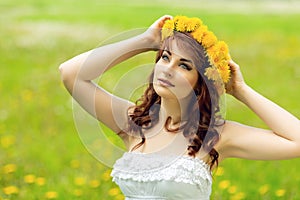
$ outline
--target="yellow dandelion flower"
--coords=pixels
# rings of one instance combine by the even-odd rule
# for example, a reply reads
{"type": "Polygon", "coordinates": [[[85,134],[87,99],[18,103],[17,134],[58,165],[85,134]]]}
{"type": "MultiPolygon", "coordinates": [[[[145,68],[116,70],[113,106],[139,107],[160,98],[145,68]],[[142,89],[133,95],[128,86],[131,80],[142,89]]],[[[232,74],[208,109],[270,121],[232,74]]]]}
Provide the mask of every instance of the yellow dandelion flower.
{"type": "Polygon", "coordinates": [[[237,187],[235,186],[230,186],[228,189],[228,193],[233,194],[237,192],[237,187]]]}
{"type": "Polygon", "coordinates": [[[41,186],[45,185],[46,180],[44,179],[46,178],[41,177],[37,177],[35,182],[36,182],[37,185],[41,186]]]}
{"type": "Polygon", "coordinates": [[[245,199],[246,195],[242,192],[240,192],[236,194],[229,199],[231,200],[240,200],[245,199]]]}
{"type": "Polygon", "coordinates": [[[174,21],[172,20],[167,20],[164,24],[164,25],[161,31],[162,36],[162,40],[164,40],[164,39],[173,35],[174,25],[174,21]]]}
{"type": "Polygon", "coordinates": [[[217,42],[215,46],[214,44],[214,51],[216,51],[212,53],[216,54],[219,58],[220,56],[220,60],[223,59],[224,59],[228,60],[229,56],[229,53],[228,48],[226,44],[222,42],[217,42]]]}
{"type": "Polygon", "coordinates": [[[79,168],[80,166],[80,162],[77,160],[73,160],[70,162],[70,166],[73,168],[79,168]]]}
{"type": "Polygon", "coordinates": [[[172,20],[166,20],[163,26],[163,28],[169,29],[173,30],[174,28],[174,21],[172,20]]]}
{"type": "Polygon", "coordinates": [[[8,195],[17,194],[19,193],[19,191],[18,187],[14,186],[6,186],[8,187],[4,187],[3,190],[4,194],[8,195]]]}
{"type": "Polygon", "coordinates": [[[269,190],[269,185],[265,184],[266,185],[262,185],[258,190],[260,195],[265,195],[269,190]]]}
{"type": "Polygon", "coordinates": [[[181,32],[186,32],[186,23],[188,20],[189,19],[185,16],[177,16],[174,18],[175,24],[175,30],[181,32]]]}
{"type": "Polygon", "coordinates": [[[230,185],[230,181],[228,180],[224,180],[219,183],[219,188],[225,190],[223,189],[227,189],[230,185]]]}
{"type": "Polygon", "coordinates": [[[8,164],[4,166],[3,165],[3,170],[4,174],[9,174],[15,172],[17,168],[15,164],[8,164]]]}
{"type": "Polygon", "coordinates": [[[86,181],[87,180],[83,177],[76,177],[74,180],[74,184],[78,186],[82,186],[85,185],[86,181]]]}
{"type": "Polygon", "coordinates": [[[110,173],[111,175],[111,170],[108,170],[106,171],[102,174],[102,179],[105,181],[107,181],[111,179],[110,173]]]}
{"type": "Polygon", "coordinates": [[[198,18],[191,18],[187,20],[186,23],[186,31],[188,32],[192,32],[199,27],[202,23],[202,21],[198,18]]]}
{"type": "Polygon", "coordinates": [[[216,176],[222,176],[224,173],[224,168],[222,167],[218,167],[215,173],[216,176]]]}
{"type": "Polygon", "coordinates": [[[21,96],[24,101],[31,101],[33,97],[33,92],[30,90],[24,90],[21,92],[21,96]]]}
{"type": "Polygon", "coordinates": [[[204,34],[207,30],[207,26],[203,25],[202,25],[193,32],[191,34],[194,39],[200,43],[202,43],[202,39],[204,34]]]}
{"type": "Polygon", "coordinates": [[[287,190],[282,189],[278,189],[275,193],[275,194],[277,197],[281,197],[285,195],[286,191],[287,190]]]}
{"type": "Polygon", "coordinates": [[[100,186],[100,182],[97,180],[91,180],[90,183],[90,187],[95,188],[99,187],[100,186]]]}
{"type": "Polygon", "coordinates": [[[207,56],[208,56],[213,59],[218,56],[218,52],[217,45],[214,45],[210,47],[206,50],[207,56]]]}
{"type": "Polygon", "coordinates": [[[115,200],[124,200],[124,196],[121,194],[119,194],[115,196],[115,200]]]}
{"type": "Polygon", "coordinates": [[[111,196],[115,196],[119,194],[120,194],[120,192],[119,188],[114,187],[116,188],[111,188],[108,192],[109,195],[111,196]]]}
{"type": "Polygon", "coordinates": [[[219,70],[218,68],[219,73],[221,76],[222,80],[224,83],[228,83],[228,82],[230,78],[230,71],[227,67],[227,69],[223,69],[219,70]]]}
{"type": "Polygon", "coordinates": [[[217,37],[212,33],[214,32],[209,31],[205,31],[207,32],[204,32],[202,40],[202,45],[206,48],[208,48],[215,44],[217,41],[217,37]]]}
{"type": "Polygon", "coordinates": [[[76,189],[74,190],[73,191],[73,195],[77,197],[82,196],[83,192],[81,189],[76,189]]]}
{"type": "Polygon", "coordinates": [[[36,179],[36,176],[32,174],[27,174],[29,175],[25,175],[24,178],[24,182],[30,184],[34,183],[36,179]]]}
{"type": "Polygon", "coordinates": [[[5,136],[1,137],[0,142],[1,142],[1,146],[4,148],[7,148],[11,146],[15,143],[15,137],[10,135],[5,136]]]}
{"type": "Polygon", "coordinates": [[[58,193],[54,191],[49,191],[45,193],[45,198],[48,199],[56,199],[58,197],[58,193]]]}
{"type": "Polygon", "coordinates": [[[219,70],[214,67],[209,67],[207,68],[206,69],[204,75],[210,80],[218,80],[220,79],[220,75],[218,71],[219,70]]]}

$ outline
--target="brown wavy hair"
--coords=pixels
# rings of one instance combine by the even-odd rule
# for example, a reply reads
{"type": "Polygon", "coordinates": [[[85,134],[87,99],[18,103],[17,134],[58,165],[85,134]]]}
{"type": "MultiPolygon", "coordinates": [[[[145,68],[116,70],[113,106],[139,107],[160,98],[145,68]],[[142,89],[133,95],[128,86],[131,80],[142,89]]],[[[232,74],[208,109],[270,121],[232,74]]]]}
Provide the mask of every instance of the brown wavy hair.
{"type": "MultiPolygon", "coordinates": [[[[176,41],[178,48],[188,52],[191,56],[196,66],[198,73],[198,79],[194,90],[194,94],[188,108],[189,116],[188,120],[180,129],[182,130],[184,137],[188,138],[190,144],[187,148],[189,156],[194,156],[201,148],[210,154],[210,168],[212,168],[215,164],[218,165],[218,161],[219,153],[214,149],[214,145],[218,142],[220,136],[216,128],[216,127],[225,124],[220,115],[219,98],[220,98],[216,89],[212,81],[208,80],[206,76],[203,75],[206,68],[210,66],[203,47],[188,34],[175,32],[173,36],[169,37],[162,42],[161,47],[156,56],[156,64],[161,57],[164,49],[172,52],[172,41],[176,41]]],[[[135,150],[144,144],[146,139],[142,129],[148,129],[154,126],[158,122],[161,98],[155,91],[153,85],[154,69],[149,78],[149,83],[143,95],[136,101],[136,105],[129,109],[133,111],[128,114],[129,119],[128,130],[132,133],[137,133],[142,138],[141,142],[134,146],[131,150],[135,150]]],[[[169,117],[165,123],[165,127],[168,131],[177,132],[179,129],[172,130],[168,129],[170,119],[169,117]]]]}

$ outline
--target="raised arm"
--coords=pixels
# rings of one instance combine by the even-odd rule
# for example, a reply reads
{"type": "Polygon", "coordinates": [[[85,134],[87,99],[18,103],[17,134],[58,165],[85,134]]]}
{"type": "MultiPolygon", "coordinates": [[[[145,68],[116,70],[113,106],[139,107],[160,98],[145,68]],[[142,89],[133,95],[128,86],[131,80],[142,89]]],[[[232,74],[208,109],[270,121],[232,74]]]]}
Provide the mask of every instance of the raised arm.
{"type": "Polygon", "coordinates": [[[218,146],[220,153],[223,158],[230,157],[236,157],[250,159],[269,160],[286,159],[300,157],[300,121],[290,113],[273,102],[264,97],[255,91],[246,84],[243,79],[238,65],[232,61],[230,64],[232,72],[232,79],[227,86],[227,92],[242,102],[252,110],[256,115],[260,117],[271,130],[266,130],[252,127],[233,122],[227,122],[222,133],[220,142],[218,146]]]}
{"type": "Polygon", "coordinates": [[[160,37],[160,29],[165,20],[170,18],[170,16],[164,16],[159,19],[146,31],[142,34],[123,41],[100,47],[81,54],[63,63],[59,67],[64,85],[76,101],[88,112],[93,116],[108,126],[112,130],[117,133],[124,129],[127,122],[127,111],[128,107],[132,106],[132,103],[127,100],[117,97],[109,93],[102,88],[92,82],[92,80],[96,78],[115,65],[133,56],[143,52],[156,49],[159,47],[160,37]]]}

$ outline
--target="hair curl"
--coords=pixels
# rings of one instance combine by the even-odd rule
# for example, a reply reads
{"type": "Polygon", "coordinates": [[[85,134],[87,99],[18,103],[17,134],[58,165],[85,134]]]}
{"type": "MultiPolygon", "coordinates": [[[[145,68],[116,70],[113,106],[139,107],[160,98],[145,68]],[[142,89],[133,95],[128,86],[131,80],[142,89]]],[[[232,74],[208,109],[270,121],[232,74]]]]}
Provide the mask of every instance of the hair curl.
{"type": "MultiPolygon", "coordinates": [[[[207,77],[203,75],[206,68],[210,66],[203,47],[190,36],[188,34],[184,33],[175,32],[174,35],[164,40],[159,51],[158,52],[156,58],[156,62],[158,62],[162,55],[163,50],[167,50],[171,51],[172,45],[172,41],[175,40],[179,48],[188,51],[197,65],[196,67],[198,71],[198,80],[194,90],[194,94],[188,109],[190,114],[189,120],[182,126],[184,138],[185,137],[189,139],[190,144],[187,148],[189,156],[194,156],[201,148],[210,154],[210,168],[212,168],[215,164],[218,165],[218,160],[219,154],[214,148],[214,146],[219,140],[220,135],[216,129],[216,127],[224,124],[220,112],[219,101],[220,97],[212,81],[207,79],[207,77]]],[[[150,128],[158,123],[158,114],[161,106],[155,106],[161,104],[161,98],[155,91],[152,83],[154,75],[154,70],[149,77],[149,84],[141,98],[136,101],[136,105],[132,108],[133,112],[128,115],[129,117],[128,131],[139,134],[142,139],[142,141],[133,147],[132,150],[137,149],[145,143],[145,136],[142,130],[150,128]]],[[[176,131],[179,129],[173,130],[167,129],[169,121],[169,117],[165,124],[165,128],[169,131],[176,131]]]]}

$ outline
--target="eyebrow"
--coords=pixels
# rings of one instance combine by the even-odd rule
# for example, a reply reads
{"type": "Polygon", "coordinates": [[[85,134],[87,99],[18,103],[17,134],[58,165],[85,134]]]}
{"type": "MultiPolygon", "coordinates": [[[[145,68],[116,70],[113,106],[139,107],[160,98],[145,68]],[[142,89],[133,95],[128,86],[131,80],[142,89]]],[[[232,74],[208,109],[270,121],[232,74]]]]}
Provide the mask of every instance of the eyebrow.
{"type": "MultiPolygon", "coordinates": [[[[183,58],[181,58],[180,61],[187,62],[192,64],[193,62],[190,60],[183,58]]],[[[163,50],[166,52],[170,55],[171,55],[173,54],[169,51],[167,50],[163,50]]]]}

